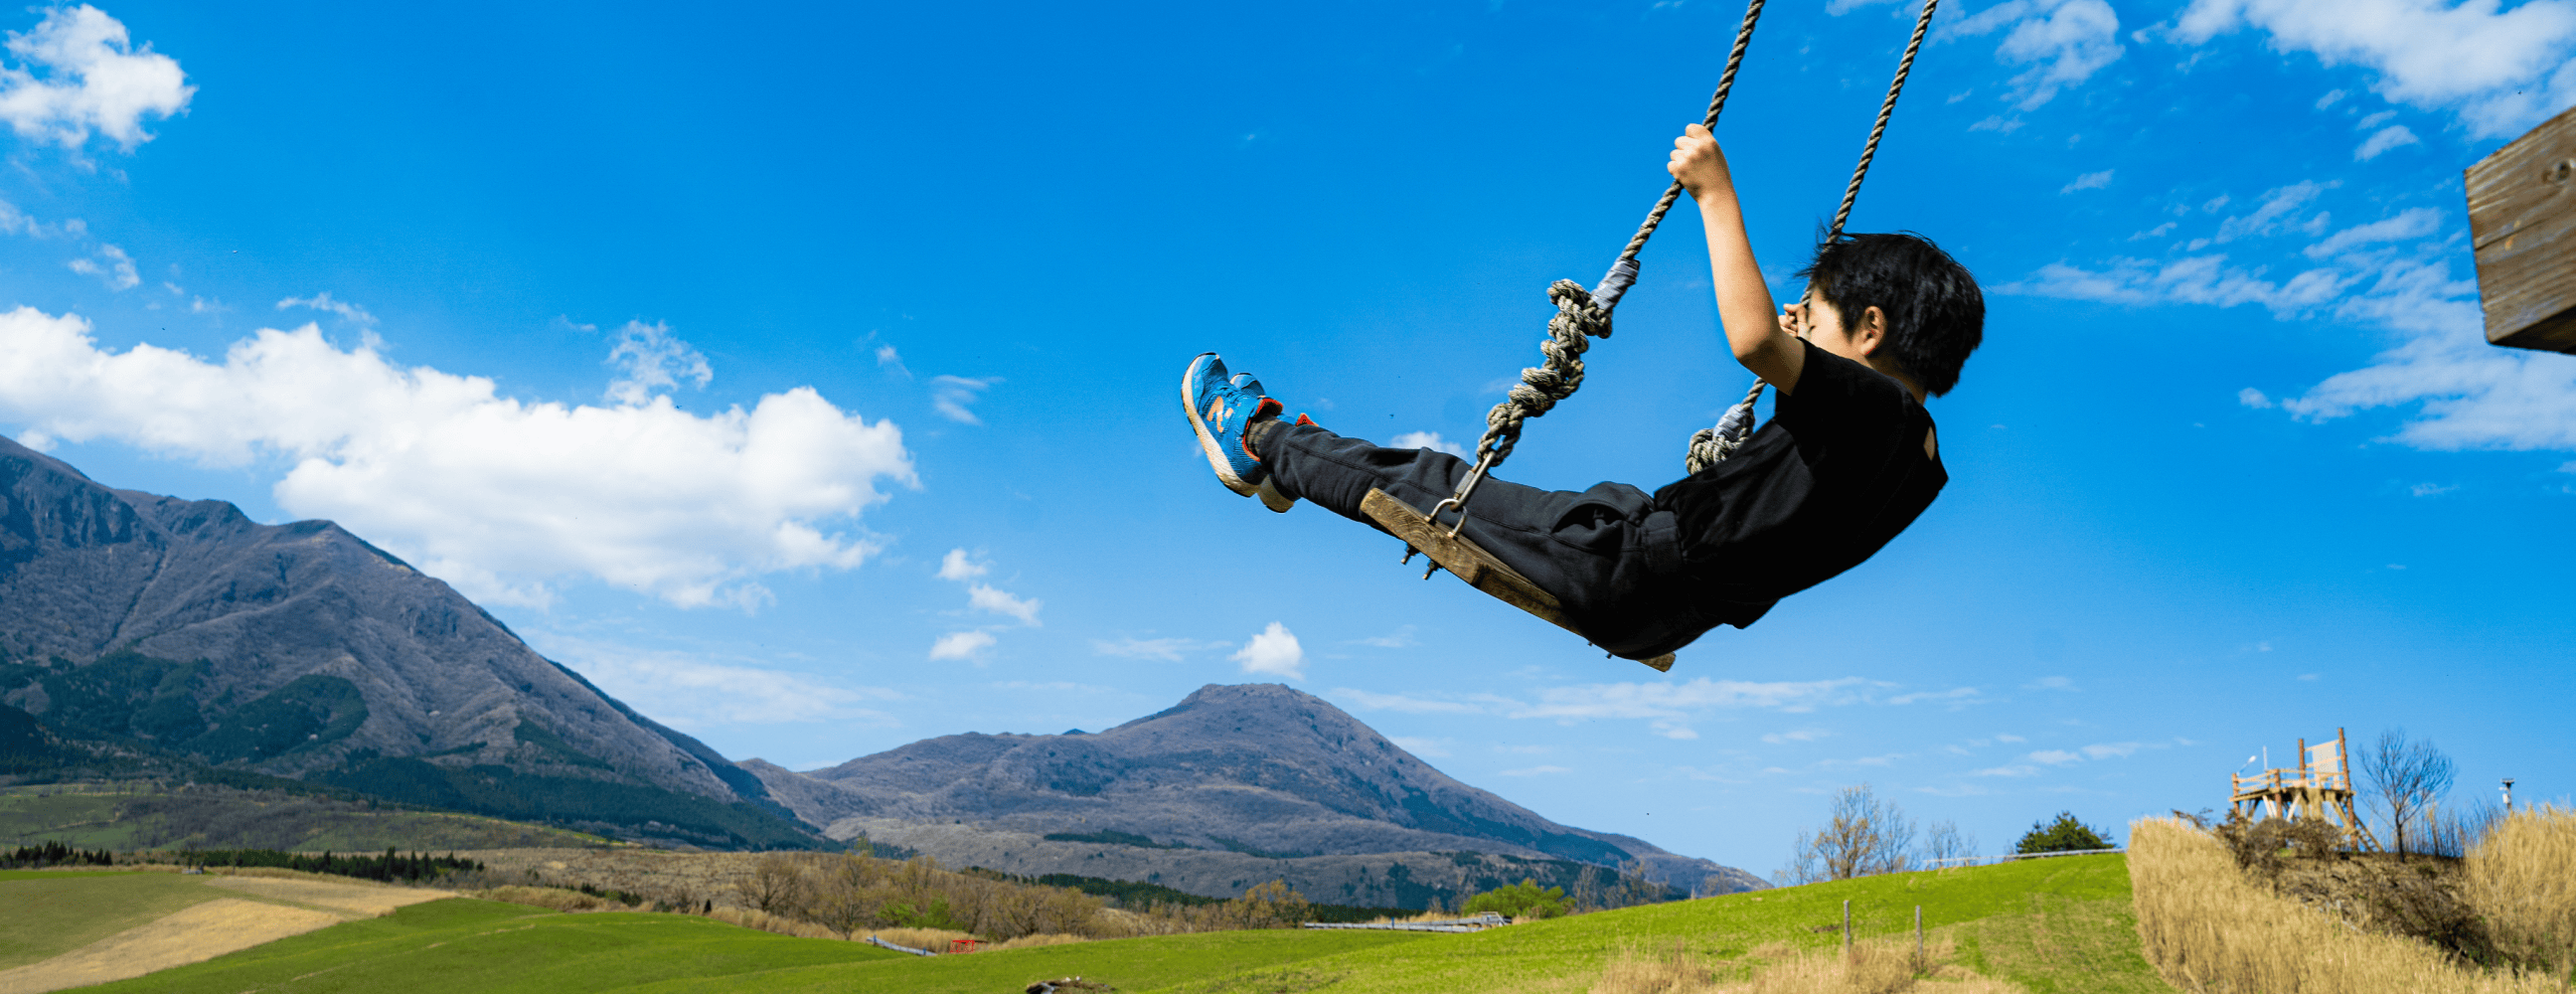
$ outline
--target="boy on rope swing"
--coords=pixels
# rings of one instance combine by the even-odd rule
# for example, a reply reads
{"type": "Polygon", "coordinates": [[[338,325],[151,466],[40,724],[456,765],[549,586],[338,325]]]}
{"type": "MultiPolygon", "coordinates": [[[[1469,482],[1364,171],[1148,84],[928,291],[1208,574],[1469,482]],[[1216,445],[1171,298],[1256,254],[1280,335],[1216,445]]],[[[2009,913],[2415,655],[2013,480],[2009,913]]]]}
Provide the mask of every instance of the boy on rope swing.
{"type": "MultiPolygon", "coordinates": [[[[1820,245],[1805,270],[1809,302],[1777,310],[1750,247],[1726,158],[1707,129],[1694,123],[1676,142],[1667,167],[1698,205],[1706,231],[1720,321],[1736,360],[1778,390],[1774,418],[1726,460],[1650,494],[1630,485],[1604,482],[1582,492],[1551,492],[1488,478],[1467,507],[1463,535],[1558,599],[1583,636],[1614,655],[1641,661],[1675,651],[1717,625],[1749,626],[1779,600],[1859,565],[1917,518],[1947,482],[1925,398],[1947,393],[1982,336],[1983,296],[1969,271],[1927,240],[1907,234],[1861,234],[1820,245]]],[[[1472,467],[1465,460],[1427,449],[1393,449],[1331,434],[1301,414],[1293,424],[1248,374],[1230,375],[1216,353],[1205,353],[1189,365],[1183,387],[1189,418],[1221,483],[1283,512],[1301,498],[1376,527],[1360,508],[1372,487],[1422,511],[1449,497],[1472,467]]]]}

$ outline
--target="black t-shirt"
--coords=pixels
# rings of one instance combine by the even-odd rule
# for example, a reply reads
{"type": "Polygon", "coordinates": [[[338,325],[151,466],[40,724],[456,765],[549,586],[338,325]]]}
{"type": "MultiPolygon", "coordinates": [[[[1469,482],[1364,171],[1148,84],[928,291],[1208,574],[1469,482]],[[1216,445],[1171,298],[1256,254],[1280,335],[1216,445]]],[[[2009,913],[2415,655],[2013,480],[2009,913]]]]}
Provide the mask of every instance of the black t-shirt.
{"type": "Polygon", "coordinates": [[[1805,363],[1794,393],[1778,397],[1774,416],[1725,462],[1657,491],[1654,505],[1677,516],[1685,569],[1716,603],[1703,603],[1721,623],[1744,627],[1768,611],[1777,600],[1824,581],[1866,560],[1917,518],[1947,482],[1946,470],[1923,446],[1934,422],[1903,384],[1860,363],[1805,343],[1805,363]]]}

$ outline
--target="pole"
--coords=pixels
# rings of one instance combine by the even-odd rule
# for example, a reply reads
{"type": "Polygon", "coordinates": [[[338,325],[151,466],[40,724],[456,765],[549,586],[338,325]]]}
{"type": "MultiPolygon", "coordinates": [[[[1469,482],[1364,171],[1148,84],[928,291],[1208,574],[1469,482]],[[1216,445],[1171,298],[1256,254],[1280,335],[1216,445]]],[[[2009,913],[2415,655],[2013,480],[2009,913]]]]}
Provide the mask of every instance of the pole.
{"type": "Polygon", "coordinates": [[[1847,960],[1851,957],[1852,943],[1850,900],[1846,898],[1842,903],[1843,918],[1842,925],[1842,936],[1844,951],[1847,960]]]}
{"type": "Polygon", "coordinates": [[[1914,921],[1917,943],[1916,964],[1918,969],[1922,968],[1925,958],[1925,944],[1922,920],[1922,906],[1916,905],[1914,911],[1914,921]]]}

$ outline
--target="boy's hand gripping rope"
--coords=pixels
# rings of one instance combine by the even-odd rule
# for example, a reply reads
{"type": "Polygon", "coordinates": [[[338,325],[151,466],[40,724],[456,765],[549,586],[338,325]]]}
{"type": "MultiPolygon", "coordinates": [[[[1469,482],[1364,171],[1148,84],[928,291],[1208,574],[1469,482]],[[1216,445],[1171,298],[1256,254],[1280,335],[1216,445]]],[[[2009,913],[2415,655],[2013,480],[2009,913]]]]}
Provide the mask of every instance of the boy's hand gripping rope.
{"type": "MultiPolygon", "coordinates": [[[[1541,343],[1542,366],[1521,370],[1521,383],[1508,390],[1507,399],[1488,411],[1486,428],[1477,445],[1478,462],[1450,498],[1433,507],[1427,516],[1435,525],[1443,509],[1456,509],[1460,517],[1449,533],[1454,537],[1465,521],[1464,506],[1483,477],[1512,453],[1527,418],[1540,416],[1581,388],[1584,371],[1581,355],[1589,349],[1589,337],[1608,338],[1612,331],[1612,311],[1639,274],[1638,255],[1685,189],[1677,179],[1669,185],[1598,286],[1588,292],[1572,280],[1557,279],[1547,291],[1559,310],[1549,323],[1549,338],[1541,343]]],[[[1749,0],[1745,14],[1702,124],[1713,130],[1728,98],[1766,0],[1749,0]]]]}
{"type": "MultiPolygon", "coordinates": [[[[1592,337],[1610,337],[1614,307],[1639,275],[1639,253],[1685,189],[1678,179],[1668,187],[1598,286],[1589,291],[1570,280],[1557,280],[1547,291],[1559,310],[1549,323],[1549,338],[1541,343],[1542,366],[1521,370],[1521,381],[1487,414],[1487,427],[1477,446],[1478,461],[1451,497],[1434,506],[1427,516],[1435,523],[1444,509],[1460,512],[1449,533],[1454,537],[1464,525],[1464,507],[1481,480],[1512,453],[1527,418],[1541,416],[1581,388],[1584,372],[1582,357],[1592,337]]],[[[1839,238],[1928,28],[1938,0],[1925,0],[1913,33],[1828,233],[1828,242],[1839,238]]],[[[1728,411],[1716,427],[1695,433],[1685,465],[1695,474],[1726,458],[1751,435],[1754,403],[1766,386],[1758,379],[1745,398],[1728,411]]],[[[1702,125],[1715,130],[1766,0],[1751,0],[1702,125]]]]}

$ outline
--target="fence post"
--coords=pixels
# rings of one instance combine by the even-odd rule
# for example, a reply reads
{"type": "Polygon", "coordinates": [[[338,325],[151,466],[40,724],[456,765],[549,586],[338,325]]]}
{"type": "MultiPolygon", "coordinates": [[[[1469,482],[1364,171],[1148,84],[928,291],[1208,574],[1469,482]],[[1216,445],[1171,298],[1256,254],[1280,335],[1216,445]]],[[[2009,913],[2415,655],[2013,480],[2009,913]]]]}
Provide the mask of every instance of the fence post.
{"type": "Polygon", "coordinates": [[[1849,899],[1845,899],[1842,903],[1842,937],[1845,956],[1849,960],[1852,950],[1851,911],[1850,907],[1851,903],[1849,899]]]}
{"type": "Polygon", "coordinates": [[[1925,957],[1925,944],[1922,921],[1922,907],[1918,904],[1914,910],[1914,923],[1917,941],[1916,961],[1918,970],[1923,968],[1925,957]]]}

